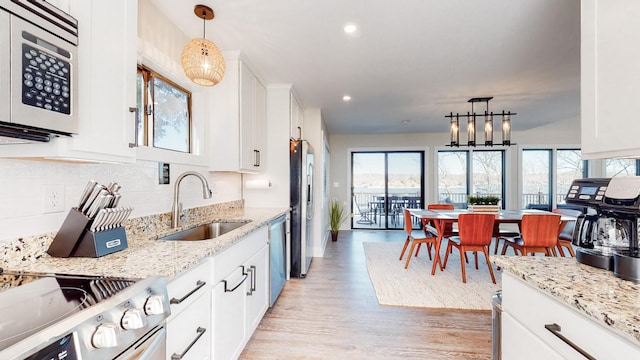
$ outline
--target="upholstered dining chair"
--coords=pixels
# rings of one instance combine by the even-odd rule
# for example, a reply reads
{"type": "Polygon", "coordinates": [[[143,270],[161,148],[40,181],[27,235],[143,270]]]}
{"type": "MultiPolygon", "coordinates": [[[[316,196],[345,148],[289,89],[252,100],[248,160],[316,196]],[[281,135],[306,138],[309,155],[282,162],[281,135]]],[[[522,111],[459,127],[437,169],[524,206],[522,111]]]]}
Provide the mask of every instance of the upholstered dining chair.
{"type": "Polygon", "coordinates": [[[539,253],[545,253],[546,256],[551,256],[557,245],[559,232],[560,232],[561,216],[556,214],[526,214],[522,216],[521,227],[521,235],[518,237],[508,238],[504,238],[504,242],[501,253],[504,256],[508,247],[512,247],[515,254],[519,253],[525,255],[539,253]]]}
{"type": "MultiPolygon", "coordinates": [[[[419,247],[422,243],[426,243],[429,255],[429,259],[432,260],[431,250],[436,244],[437,238],[431,234],[428,234],[422,230],[418,231],[419,230],[414,231],[412,226],[411,215],[408,209],[404,209],[404,229],[407,234],[407,237],[400,256],[399,260],[401,261],[410,242],[411,245],[407,258],[405,265],[405,269],[407,269],[411,259],[416,243],[419,247]]],[[[417,257],[417,250],[416,255],[417,257]]]]}
{"type": "Polygon", "coordinates": [[[446,268],[447,261],[450,253],[454,247],[458,249],[460,253],[460,258],[462,278],[462,282],[466,284],[466,275],[465,262],[463,259],[466,255],[466,251],[473,251],[475,259],[475,266],[478,270],[478,251],[483,252],[488,266],[492,281],[495,285],[496,281],[489,258],[489,246],[492,240],[495,218],[495,214],[478,214],[460,214],[458,218],[458,228],[459,236],[453,236],[449,237],[443,268],[446,268]]]}
{"type": "MultiPolygon", "coordinates": [[[[576,220],[570,220],[569,221],[565,221],[559,234],[558,239],[557,248],[560,256],[565,257],[563,247],[567,249],[569,253],[572,257],[575,257],[575,253],[572,246],[573,234],[575,228],[576,220]]],[[[581,211],[572,209],[561,209],[558,208],[551,210],[555,213],[575,217],[579,217],[582,213],[581,211]]]]}

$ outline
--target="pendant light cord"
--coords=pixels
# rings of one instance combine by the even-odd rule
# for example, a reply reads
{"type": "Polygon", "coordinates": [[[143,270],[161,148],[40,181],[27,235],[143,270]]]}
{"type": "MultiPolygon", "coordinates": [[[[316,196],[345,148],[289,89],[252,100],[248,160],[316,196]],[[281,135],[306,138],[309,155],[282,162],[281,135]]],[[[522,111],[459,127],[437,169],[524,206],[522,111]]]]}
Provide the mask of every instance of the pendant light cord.
{"type": "Polygon", "coordinates": [[[203,9],[202,13],[203,23],[203,38],[206,39],[206,10],[203,9]]]}

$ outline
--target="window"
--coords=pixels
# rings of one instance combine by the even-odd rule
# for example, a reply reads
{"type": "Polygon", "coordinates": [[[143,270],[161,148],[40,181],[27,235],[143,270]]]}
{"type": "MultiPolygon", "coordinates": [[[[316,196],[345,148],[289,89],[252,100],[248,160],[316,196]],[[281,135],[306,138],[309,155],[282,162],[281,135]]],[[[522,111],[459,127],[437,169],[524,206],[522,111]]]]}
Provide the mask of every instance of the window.
{"type": "Polygon", "coordinates": [[[631,176],[638,175],[638,160],[632,159],[605,159],[605,177],[622,176],[631,176]]]}
{"type": "Polygon", "coordinates": [[[522,155],[522,188],[523,208],[537,208],[550,210],[551,178],[551,172],[552,150],[548,149],[543,149],[539,150],[523,150],[522,155]]]}
{"type": "Polygon", "coordinates": [[[579,178],[586,177],[586,162],[581,159],[581,151],[577,149],[524,149],[522,153],[522,207],[526,209],[537,209],[550,210],[560,204],[564,204],[566,195],[573,180],[579,178]]]}
{"type": "Polygon", "coordinates": [[[565,204],[565,198],[574,179],[584,178],[587,177],[586,161],[582,160],[581,154],[581,150],[577,149],[560,149],[556,151],[557,159],[556,164],[556,204],[565,204]]]}
{"type": "Polygon", "coordinates": [[[453,203],[456,208],[466,208],[467,195],[493,195],[501,198],[503,208],[505,203],[504,185],[505,181],[505,163],[503,150],[485,150],[453,151],[443,150],[438,152],[438,203],[453,203]]]}
{"type": "Polygon", "coordinates": [[[462,208],[466,202],[466,198],[468,194],[468,178],[467,174],[468,166],[468,151],[438,151],[438,203],[452,203],[458,208],[462,208]]]}
{"type": "Polygon", "coordinates": [[[352,228],[402,229],[404,225],[402,208],[421,208],[424,194],[422,185],[424,181],[424,153],[420,151],[375,151],[373,152],[352,152],[352,212],[354,216],[352,220],[352,228]]]}
{"type": "Polygon", "coordinates": [[[192,152],[191,145],[191,93],[163,76],[144,66],[139,66],[137,77],[137,105],[138,109],[137,128],[137,144],[141,145],[188,153],[192,152]]]}

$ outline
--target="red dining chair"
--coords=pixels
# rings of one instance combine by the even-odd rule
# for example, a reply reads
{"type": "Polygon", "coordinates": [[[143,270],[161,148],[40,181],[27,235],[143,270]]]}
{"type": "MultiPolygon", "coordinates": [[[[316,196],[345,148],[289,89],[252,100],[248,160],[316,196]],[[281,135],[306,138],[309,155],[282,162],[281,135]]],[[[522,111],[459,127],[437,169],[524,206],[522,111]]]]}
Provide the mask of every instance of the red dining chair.
{"type": "Polygon", "coordinates": [[[504,242],[501,254],[505,255],[508,246],[513,248],[515,255],[519,251],[521,255],[525,255],[539,253],[545,253],[546,256],[551,256],[554,248],[557,246],[561,220],[561,216],[554,214],[526,214],[522,216],[521,227],[521,236],[510,238],[504,238],[504,242]]]}
{"type": "Polygon", "coordinates": [[[459,250],[462,276],[463,283],[466,283],[466,275],[465,262],[463,259],[466,255],[467,250],[474,252],[476,270],[478,268],[478,259],[477,252],[480,251],[484,253],[485,257],[493,283],[495,284],[496,282],[492,267],[489,258],[489,246],[492,240],[495,218],[495,214],[460,214],[458,218],[458,228],[459,236],[453,236],[449,237],[443,268],[446,268],[447,261],[450,253],[454,247],[459,250]]]}
{"type": "MultiPolygon", "coordinates": [[[[572,246],[573,234],[575,228],[576,220],[569,220],[564,222],[558,237],[557,249],[561,257],[565,257],[563,247],[567,249],[569,253],[572,257],[575,257],[575,253],[572,246]]],[[[557,209],[552,210],[553,212],[558,214],[571,216],[577,218],[583,213],[581,211],[572,209],[557,209]]]]}
{"type": "MultiPolygon", "coordinates": [[[[429,221],[425,219],[423,219],[422,225],[426,233],[431,235],[437,238],[438,234],[433,220],[429,221]]],[[[427,205],[427,210],[454,210],[454,204],[435,203],[427,205]]],[[[453,223],[445,223],[445,230],[442,239],[458,234],[453,229],[453,223]]],[[[415,256],[419,256],[418,255],[420,248],[420,244],[419,243],[415,256]]]]}
{"type": "MultiPolygon", "coordinates": [[[[432,247],[436,245],[437,239],[435,236],[426,233],[422,231],[414,231],[412,227],[411,215],[408,209],[404,209],[404,229],[407,234],[407,237],[400,256],[399,260],[401,261],[410,242],[411,246],[407,258],[405,265],[405,269],[407,269],[411,259],[416,243],[419,247],[422,243],[426,243],[429,255],[429,259],[432,259],[431,251],[432,247]]],[[[416,255],[417,257],[417,250],[416,255]]]]}

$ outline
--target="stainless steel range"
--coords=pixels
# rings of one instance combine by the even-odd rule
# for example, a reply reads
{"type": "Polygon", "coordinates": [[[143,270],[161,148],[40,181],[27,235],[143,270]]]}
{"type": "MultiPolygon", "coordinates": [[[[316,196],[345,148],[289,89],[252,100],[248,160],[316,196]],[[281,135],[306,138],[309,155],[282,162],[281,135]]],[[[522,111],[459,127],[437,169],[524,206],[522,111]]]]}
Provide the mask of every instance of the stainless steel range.
{"type": "Polygon", "coordinates": [[[85,359],[165,359],[165,322],[170,313],[166,283],[163,277],[151,277],[140,280],[68,275],[42,275],[4,272],[4,275],[15,276],[27,283],[0,293],[0,359],[62,359],[66,360],[85,359]]]}

